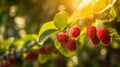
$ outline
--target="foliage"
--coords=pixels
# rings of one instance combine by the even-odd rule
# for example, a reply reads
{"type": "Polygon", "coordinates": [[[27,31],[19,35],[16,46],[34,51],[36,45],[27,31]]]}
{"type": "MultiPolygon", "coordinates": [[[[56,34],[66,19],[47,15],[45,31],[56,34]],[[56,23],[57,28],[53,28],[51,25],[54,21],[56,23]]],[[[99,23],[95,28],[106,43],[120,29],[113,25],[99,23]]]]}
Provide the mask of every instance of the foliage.
{"type": "MultiPolygon", "coordinates": [[[[92,63],[86,62],[91,60],[88,59],[93,58],[100,57],[98,53],[97,52],[100,52],[100,49],[104,51],[103,53],[106,51],[104,50],[109,50],[109,47],[114,50],[114,49],[119,50],[120,46],[119,47],[120,39],[120,5],[120,0],[97,0],[99,1],[93,0],[88,0],[90,1],[83,2],[79,5],[78,10],[75,11],[71,17],[66,11],[64,11],[58,12],[54,17],[54,18],[52,21],[46,22],[42,25],[40,29],[38,34],[29,34],[17,36],[14,40],[14,37],[10,39],[6,39],[2,41],[0,41],[0,60],[3,61],[4,59],[4,57],[9,57],[15,55],[18,59],[19,57],[23,60],[25,60],[28,51],[29,52],[35,52],[37,51],[39,53],[39,49],[43,47],[48,44],[50,45],[52,49],[50,53],[46,54],[39,54],[38,58],[38,61],[42,64],[44,64],[50,61],[53,61],[53,59],[56,59],[57,55],[62,55],[70,59],[77,56],[79,58],[82,62],[80,63],[81,65],[85,63],[89,65],[91,65],[94,63],[97,65],[91,67],[99,67],[100,64],[93,60],[93,61],[90,62],[92,63]],[[102,46],[101,43],[97,46],[93,46],[90,42],[86,34],[86,27],[90,25],[93,25],[97,27],[98,28],[105,27],[109,33],[112,39],[112,40],[109,46],[107,47],[102,46]],[[77,44],[77,47],[75,51],[73,52],[68,51],[65,47],[65,44],[59,43],[56,38],[58,33],[62,31],[67,33],[69,36],[69,31],[71,27],[75,26],[75,25],[79,26],[81,28],[81,32],[79,37],[75,38],[69,37],[75,40],[77,44]],[[58,50],[58,54],[55,53],[55,50],[58,50]],[[97,57],[93,54],[97,53],[97,57]],[[79,53],[83,53],[84,56],[83,56],[79,53]],[[84,58],[80,58],[80,57],[83,57],[84,58]],[[88,56],[86,55],[87,53],[88,55],[88,56]],[[92,54],[89,53],[94,53],[92,54]],[[22,59],[21,57],[22,55],[22,59]]],[[[95,59],[100,62],[104,60],[102,59],[95,59]]],[[[74,62],[76,61],[72,60],[73,63],[76,63],[74,62]]],[[[76,66],[78,65],[79,67],[79,64],[76,64],[76,66]]],[[[103,58],[105,57],[103,56],[102,56],[103,58]]],[[[1,15],[1,10],[0,13],[1,15]]],[[[4,18],[3,21],[5,20],[4,18]]],[[[83,67],[85,66],[84,64],[83,67]]],[[[109,54],[109,51],[108,52],[109,54]]],[[[75,64],[74,65],[75,67],[75,64]]]]}

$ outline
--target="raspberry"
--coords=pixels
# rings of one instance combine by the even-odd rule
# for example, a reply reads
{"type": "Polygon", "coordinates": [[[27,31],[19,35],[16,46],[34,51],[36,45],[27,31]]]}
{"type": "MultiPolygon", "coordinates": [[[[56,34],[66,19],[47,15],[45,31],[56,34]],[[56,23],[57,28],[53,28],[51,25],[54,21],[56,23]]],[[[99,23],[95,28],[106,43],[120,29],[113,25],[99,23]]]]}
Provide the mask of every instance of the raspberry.
{"type": "Polygon", "coordinates": [[[45,50],[48,54],[50,51],[50,46],[48,45],[45,46],[45,50]]]}
{"type": "Polygon", "coordinates": [[[68,39],[67,33],[66,35],[64,32],[60,32],[57,36],[57,40],[61,43],[66,43],[68,39]]]}
{"type": "Polygon", "coordinates": [[[97,35],[98,39],[102,40],[106,37],[103,36],[107,34],[107,33],[105,28],[101,28],[97,30],[97,35]]]}
{"type": "Polygon", "coordinates": [[[110,42],[111,38],[109,34],[107,34],[104,36],[104,40],[103,38],[102,42],[104,46],[108,46],[108,45],[110,42]]]}
{"type": "Polygon", "coordinates": [[[96,37],[96,27],[92,26],[88,26],[86,31],[88,36],[89,37],[93,39],[97,38],[96,37]]]}
{"type": "Polygon", "coordinates": [[[45,48],[43,47],[42,46],[39,50],[40,55],[41,54],[45,54],[46,52],[45,48]]]}
{"type": "Polygon", "coordinates": [[[34,53],[28,53],[26,58],[29,60],[36,60],[38,57],[38,53],[36,52],[34,53]]]}
{"type": "Polygon", "coordinates": [[[12,64],[16,62],[16,57],[12,56],[9,60],[11,63],[12,64]]]}
{"type": "Polygon", "coordinates": [[[110,42],[111,38],[109,34],[107,32],[105,28],[100,28],[102,29],[98,29],[97,32],[97,36],[102,42],[106,47],[110,42]]]}
{"type": "Polygon", "coordinates": [[[12,63],[11,65],[10,61],[6,60],[2,62],[1,67],[12,67],[12,63]]]}
{"type": "Polygon", "coordinates": [[[95,45],[99,44],[100,40],[96,37],[92,38],[94,39],[90,39],[92,44],[95,45]]]}
{"type": "Polygon", "coordinates": [[[71,39],[67,41],[66,46],[66,47],[70,52],[75,51],[76,47],[76,42],[73,40],[71,39]]]}
{"type": "Polygon", "coordinates": [[[88,26],[86,31],[88,36],[89,37],[92,44],[95,45],[99,44],[100,40],[97,38],[96,33],[96,27],[92,26],[88,26]]]}
{"type": "Polygon", "coordinates": [[[80,28],[78,26],[74,26],[76,27],[71,28],[69,32],[70,36],[74,37],[75,38],[79,36],[80,32],[80,28]]]}
{"type": "Polygon", "coordinates": [[[42,54],[50,53],[50,46],[49,45],[45,45],[45,47],[42,47],[39,49],[39,53],[42,54]]]}

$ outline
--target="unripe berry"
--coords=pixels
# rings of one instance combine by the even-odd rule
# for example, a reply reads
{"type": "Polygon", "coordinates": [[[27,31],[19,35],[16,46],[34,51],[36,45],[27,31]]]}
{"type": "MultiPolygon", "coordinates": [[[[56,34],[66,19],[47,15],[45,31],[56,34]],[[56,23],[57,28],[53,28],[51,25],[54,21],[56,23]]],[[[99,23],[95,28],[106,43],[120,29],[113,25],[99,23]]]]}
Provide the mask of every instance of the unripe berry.
{"type": "Polygon", "coordinates": [[[1,67],[12,67],[12,63],[11,65],[10,61],[6,60],[2,62],[1,67]]]}
{"type": "Polygon", "coordinates": [[[93,39],[96,38],[96,27],[92,26],[88,26],[86,32],[88,36],[89,37],[93,39]]]}
{"type": "Polygon", "coordinates": [[[45,46],[45,50],[48,54],[50,51],[50,46],[48,45],[45,46]]]}
{"type": "Polygon", "coordinates": [[[67,33],[66,35],[64,32],[60,32],[57,36],[57,41],[61,43],[66,43],[68,39],[67,33]]]}
{"type": "Polygon", "coordinates": [[[74,40],[70,39],[71,40],[68,40],[66,44],[66,48],[71,52],[75,51],[76,49],[76,42],[74,40]]]}
{"type": "Polygon", "coordinates": [[[70,36],[71,36],[75,38],[79,36],[80,34],[80,28],[77,26],[73,27],[72,27],[69,32],[70,36]]]}

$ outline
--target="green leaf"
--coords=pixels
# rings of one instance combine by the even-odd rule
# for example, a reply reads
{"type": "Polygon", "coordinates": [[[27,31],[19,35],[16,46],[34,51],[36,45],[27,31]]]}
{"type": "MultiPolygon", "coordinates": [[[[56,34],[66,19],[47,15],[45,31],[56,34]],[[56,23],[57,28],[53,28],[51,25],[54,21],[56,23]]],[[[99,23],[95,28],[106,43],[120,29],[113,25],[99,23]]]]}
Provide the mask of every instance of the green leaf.
{"type": "Polygon", "coordinates": [[[51,21],[52,22],[48,22],[44,24],[41,28],[39,32],[38,39],[39,44],[42,45],[45,41],[45,40],[51,36],[52,34],[53,33],[59,30],[55,27],[55,26],[53,22],[51,21]]]}
{"type": "Polygon", "coordinates": [[[67,57],[70,57],[74,55],[76,51],[72,52],[70,52],[66,49],[65,44],[63,44],[59,43],[56,39],[54,42],[56,44],[54,44],[56,48],[57,48],[60,53],[67,57]]]}
{"type": "Polygon", "coordinates": [[[55,15],[54,19],[54,23],[57,28],[62,28],[66,26],[68,22],[68,13],[63,11],[64,12],[59,12],[59,13],[55,15]]]}
{"type": "Polygon", "coordinates": [[[36,45],[36,41],[34,40],[28,40],[28,42],[27,40],[23,46],[25,48],[29,49],[30,48],[34,45],[36,45]]]}
{"type": "Polygon", "coordinates": [[[44,32],[43,33],[40,37],[39,40],[40,45],[42,45],[52,34],[53,33],[57,31],[56,29],[51,29],[47,30],[44,32]]]}

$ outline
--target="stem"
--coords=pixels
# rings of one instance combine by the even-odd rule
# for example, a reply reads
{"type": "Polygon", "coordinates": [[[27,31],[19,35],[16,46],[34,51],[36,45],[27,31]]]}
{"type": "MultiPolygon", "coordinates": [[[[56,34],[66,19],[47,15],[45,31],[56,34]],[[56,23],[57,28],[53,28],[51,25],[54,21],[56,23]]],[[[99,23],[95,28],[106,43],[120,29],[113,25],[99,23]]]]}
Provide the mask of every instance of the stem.
{"type": "Polygon", "coordinates": [[[111,55],[110,57],[111,53],[111,47],[109,45],[107,48],[107,53],[104,65],[104,67],[110,67],[110,63],[111,63],[110,59],[111,55]]]}

